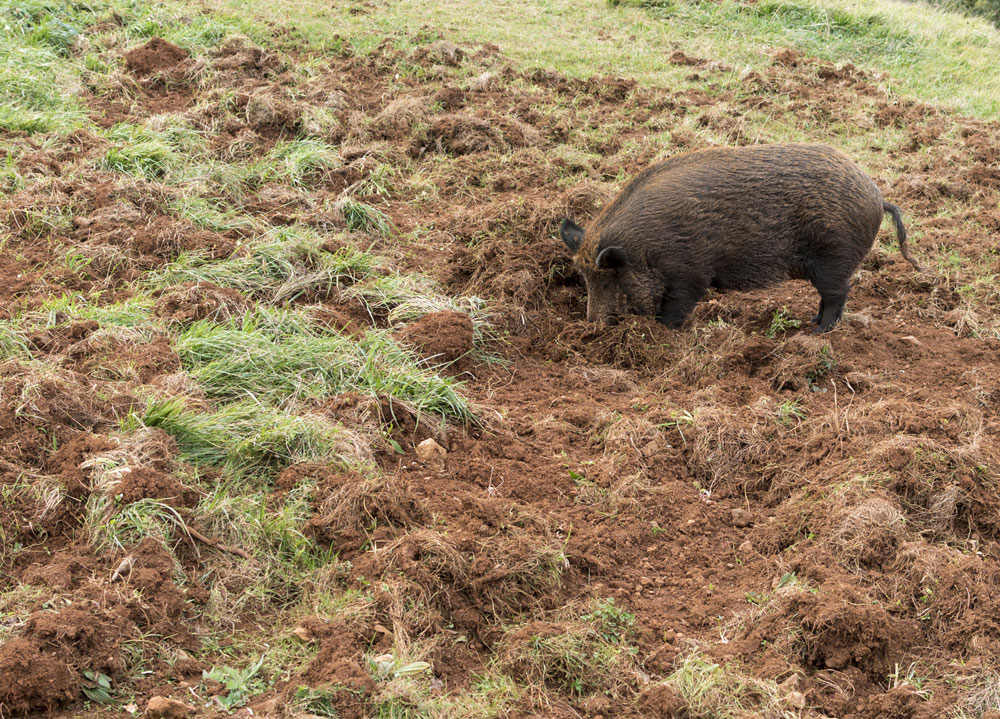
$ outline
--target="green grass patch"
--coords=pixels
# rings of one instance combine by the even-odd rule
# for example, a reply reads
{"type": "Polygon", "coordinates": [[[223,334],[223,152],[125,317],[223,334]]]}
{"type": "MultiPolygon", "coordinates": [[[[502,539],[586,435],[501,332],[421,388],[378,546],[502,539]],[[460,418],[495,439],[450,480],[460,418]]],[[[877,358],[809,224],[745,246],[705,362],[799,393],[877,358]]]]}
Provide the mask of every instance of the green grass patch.
{"type": "Polygon", "coordinates": [[[260,309],[237,323],[218,324],[207,321],[195,322],[178,337],[176,348],[186,369],[210,397],[228,400],[247,398],[274,404],[331,396],[346,391],[357,391],[377,397],[388,396],[406,403],[418,410],[442,417],[470,418],[470,410],[457,392],[455,381],[418,368],[412,355],[397,345],[384,331],[371,330],[361,338],[319,334],[293,314],[260,309]]]}
{"type": "Polygon", "coordinates": [[[255,188],[270,182],[285,183],[298,188],[308,188],[323,181],[331,171],[341,164],[339,153],[336,148],[322,141],[310,138],[303,138],[278,143],[264,158],[249,166],[246,181],[249,187],[255,188]]]}
{"type": "Polygon", "coordinates": [[[0,322],[0,361],[10,359],[29,359],[31,354],[24,335],[22,323],[5,320],[0,322]]]}
{"type": "Polygon", "coordinates": [[[52,327],[67,321],[95,320],[103,326],[111,326],[135,328],[150,324],[154,300],[149,295],[138,293],[123,301],[105,305],[95,304],[92,298],[86,298],[78,294],[65,294],[45,302],[39,311],[42,316],[40,324],[47,327],[52,327]]]}
{"type": "Polygon", "coordinates": [[[349,198],[345,198],[334,204],[334,209],[340,213],[349,229],[362,232],[369,232],[374,231],[384,236],[388,236],[394,229],[392,223],[382,211],[365,203],[349,198]]]}
{"type": "Polygon", "coordinates": [[[142,127],[123,123],[115,126],[105,133],[106,138],[114,144],[99,161],[99,167],[104,170],[142,177],[153,180],[164,178],[170,169],[177,166],[180,161],[166,134],[156,133],[142,127]]]}
{"type": "Polygon", "coordinates": [[[162,428],[175,438],[185,459],[195,464],[223,467],[237,474],[259,472],[270,473],[297,462],[312,461],[338,461],[346,463],[352,458],[350,436],[342,427],[319,415],[298,415],[249,400],[231,403],[212,412],[188,409],[180,398],[163,400],[150,400],[142,412],[134,412],[125,420],[123,428],[128,431],[144,426],[162,428]]]}
{"type": "Polygon", "coordinates": [[[320,294],[327,293],[344,283],[351,283],[373,272],[376,266],[376,258],[347,244],[331,253],[321,249],[325,239],[314,230],[303,225],[272,229],[261,242],[225,260],[216,261],[198,254],[185,254],[161,271],[150,275],[153,286],[166,286],[183,282],[208,282],[235,289],[252,298],[275,302],[292,300],[307,292],[320,294]]]}
{"type": "Polygon", "coordinates": [[[223,203],[207,198],[195,196],[185,196],[172,201],[168,205],[168,210],[177,217],[187,220],[202,228],[221,233],[235,230],[250,232],[255,228],[256,224],[253,218],[236,210],[226,207],[223,203]]]}
{"type": "Polygon", "coordinates": [[[449,28],[448,40],[495,43],[522,68],[553,67],[571,76],[622,75],[667,86],[683,85],[690,69],[670,64],[668,58],[676,45],[690,54],[724,62],[736,68],[732,75],[719,78],[729,89],[739,89],[743,70],[763,70],[770,65],[770,49],[790,46],[825,59],[888,71],[893,77],[883,83],[890,91],[912,95],[924,101],[954,104],[964,112],[992,119],[1000,109],[1000,75],[993,69],[1000,64],[1000,32],[987,22],[917,3],[889,0],[874,5],[856,0],[769,0],[763,10],[732,0],[717,2],[628,2],[612,5],[600,0],[529,0],[518,5],[495,5],[487,16],[473,0],[459,0],[446,4],[398,0],[363,14],[353,15],[350,4],[333,8],[320,0],[263,4],[242,0],[222,0],[223,6],[263,19],[295,25],[303,41],[320,50],[334,41],[350,43],[358,54],[371,50],[387,35],[398,36],[397,47],[408,51],[421,42],[421,27],[449,28]]]}

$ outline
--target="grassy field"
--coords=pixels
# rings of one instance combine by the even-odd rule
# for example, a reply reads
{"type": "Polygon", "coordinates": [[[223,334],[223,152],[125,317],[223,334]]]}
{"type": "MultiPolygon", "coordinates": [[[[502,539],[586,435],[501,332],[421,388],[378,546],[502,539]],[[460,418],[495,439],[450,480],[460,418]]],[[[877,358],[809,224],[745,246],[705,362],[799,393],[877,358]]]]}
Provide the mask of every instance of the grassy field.
{"type": "Polygon", "coordinates": [[[940,716],[988,719],[1000,700],[996,500],[998,309],[1000,32],[984,21],[904,2],[647,2],[376,3],[102,0],[12,0],[0,10],[0,655],[0,716],[57,711],[79,716],[244,714],[309,717],[671,716],[700,717],[940,716]],[[808,336],[814,293],[802,285],[710,297],[681,332],[640,319],[603,331],[583,321],[584,289],[555,233],[566,213],[588,220],[646,163],[687,149],[785,140],[829,142],[851,153],[905,211],[915,251],[928,271],[914,274],[886,232],[858,275],[843,326],[827,338],[808,336]]]}
{"type": "Polygon", "coordinates": [[[559,0],[500,2],[484,15],[478,4],[456,0],[445,2],[388,2],[375,10],[361,2],[330,5],[309,0],[299,3],[250,3],[239,0],[213,0],[213,7],[245,13],[276,23],[292,22],[300,39],[320,49],[345,40],[361,48],[374,46],[386,35],[415,38],[425,26],[444,32],[455,41],[496,43],[508,57],[525,67],[554,68],[571,76],[584,77],[596,74],[626,75],[648,83],[685,86],[684,71],[668,61],[674,49],[724,62],[734,69],[719,79],[724,88],[738,88],[742,74],[766,66],[771,48],[793,47],[831,61],[881,70],[889,75],[879,84],[885,91],[954,106],[962,112],[993,119],[1000,111],[1000,80],[994,70],[1000,55],[1000,31],[985,20],[949,13],[922,4],[891,0],[877,4],[839,0],[743,3],[733,2],[665,2],[578,3],[559,0]]]}

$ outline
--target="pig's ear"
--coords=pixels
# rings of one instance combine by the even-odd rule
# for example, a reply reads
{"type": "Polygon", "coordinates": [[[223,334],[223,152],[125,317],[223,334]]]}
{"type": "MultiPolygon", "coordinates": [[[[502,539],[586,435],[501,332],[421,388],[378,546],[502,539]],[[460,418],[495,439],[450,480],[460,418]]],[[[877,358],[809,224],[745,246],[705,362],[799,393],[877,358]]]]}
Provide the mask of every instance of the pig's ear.
{"type": "Polygon", "coordinates": [[[563,221],[560,228],[560,232],[562,239],[571,252],[577,252],[584,237],[584,230],[578,225],[570,219],[566,217],[563,221]]]}
{"type": "Polygon", "coordinates": [[[601,250],[597,256],[595,263],[596,269],[616,269],[624,266],[627,262],[627,258],[625,252],[621,247],[615,246],[611,246],[601,250]]]}

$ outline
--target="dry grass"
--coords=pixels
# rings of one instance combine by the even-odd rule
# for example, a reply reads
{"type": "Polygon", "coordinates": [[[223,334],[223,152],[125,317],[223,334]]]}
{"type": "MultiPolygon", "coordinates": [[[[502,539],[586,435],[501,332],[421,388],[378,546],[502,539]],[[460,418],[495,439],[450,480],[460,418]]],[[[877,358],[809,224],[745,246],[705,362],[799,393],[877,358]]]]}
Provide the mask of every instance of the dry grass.
{"type": "Polygon", "coordinates": [[[640,673],[634,657],[628,648],[605,640],[589,622],[548,622],[540,621],[508,629],[498,645],[497,654],[500,667],[512,676],[528,685],[538,700],[544,696],[544,688],[556,689],[577,696],[598,693],[618,699],[631,695],[640,683],[640,673]]]}

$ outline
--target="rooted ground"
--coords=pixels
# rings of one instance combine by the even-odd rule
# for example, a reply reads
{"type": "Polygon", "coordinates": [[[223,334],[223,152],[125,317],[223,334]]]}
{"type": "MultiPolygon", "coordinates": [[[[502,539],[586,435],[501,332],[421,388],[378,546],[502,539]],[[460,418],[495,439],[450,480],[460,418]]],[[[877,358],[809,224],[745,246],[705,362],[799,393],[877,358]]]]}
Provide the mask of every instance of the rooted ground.
{"type": "MultiPolygon", "coordinates": [[[[1000,689],[1000,491],[997,487],[1000,390],[995,288],[1000,226],[1000,126],[887,94],[874,73],[775,49],[769,70],[746,76],[741,93],[718,92],[713,79],[725,65],[676,52],[702,89],[675,91],[611,77],[572,80],[551,69],[516,69],[496,47],[455,45],[428,30],[426,37],[390,38],[372,51],[307,55],[232,39],[193,53],[159,38],[106,42],[102,52],[122,59],[121,93],[83,92],[92,124],[69,133],[2,133],[24,185],[1,196],[0,313],[5,318],[0,421],[2,571],[0,715],[115,713],[87,699],[85,670],[110,677],[115,700],[143,712],[152,696],[175,698],[205,717],[227,713],[215,697],[235,696],[202,671],[269,658],[246,699],[257,715],[388,716],[674,716],[995,717],[1000,689]],[[676,332],[639,317],[605,329],[585,322],[585,293],[556,230],[566,214],[585,224],[636,173],[656,158],[713,144],[761,142],[774,122],[806,138],[842,143],[872,174],[887,200],[901,206],[923,274],[901,259],[888,223],[855,280],[844,321],[830,335],[811,335],[818,295],[800,281],[757,292],[711,295],[676,332]],[[301,310],[325,336],[352,339],[383,329],[422,367],[460,381],[474,420],[418,412],[390,392],[345,391],[309,399],[308,413],[358,434],[357,455],[254,464],[261,526],[299,501],[293,535],[308,543],[311,563],[293,577],[264,571],[288,546],[261,547],[231,528],[232,507],[219,492],[236,465],[193,454],[181,429],[142,414],[149,397],[182,397],[186,411],[211,415],[233,398],[194,378],[184,327],[231,323],[258,303],[301,310]],[[261,294],[232,278],[169,281],[156,288],[132,332],[117,319],[150,276],[194,252],[213,262],[248,256],[267,228],[308,226],[324,239],[315,257],[357,249],[382,257],[386,275],[422,274],[443,297],[483,299],[484,311],[437,306],[400,313],[393,301],[367,303],[346,273],[332,286],[261,294]],[[112,143],[100,130],[124,122],[160,130],[174,123],[198,130],[213,159],[250,165],[292,137],[316,137],[338,150],[338,160],[298,183],[279,176],[246,186],[237,206],[255,225],[196,223],[175,211],[187,185],[102,165],[112,143]],[[392,223],[387,232],[350,221],[343,197],[377,208],[392,223]],[[161,518],[116,535],[131,507],[155,508],[161,518]],[[420,462],[414,447],[431,437],[447,452],[420,462]],[[427,670],[397,671],[412,660],[429,662],[427,670]]],[[[216,188],[204,196],[236,208],[236,195],[216,188]]],[[[112,27],[93,26],[92,44],[112,27]]]]}

